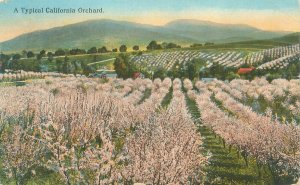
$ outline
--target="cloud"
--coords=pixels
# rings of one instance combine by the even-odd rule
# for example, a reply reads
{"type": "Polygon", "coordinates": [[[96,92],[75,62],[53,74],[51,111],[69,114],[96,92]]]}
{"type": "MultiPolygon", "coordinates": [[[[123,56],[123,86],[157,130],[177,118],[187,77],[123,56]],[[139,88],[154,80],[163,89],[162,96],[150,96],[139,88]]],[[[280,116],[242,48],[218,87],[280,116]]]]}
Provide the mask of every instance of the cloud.
{"type": "Polygon", "coordinates": [[[8,1],[6,0],[0,0],[0,3],[6,3],[8,1]]]}

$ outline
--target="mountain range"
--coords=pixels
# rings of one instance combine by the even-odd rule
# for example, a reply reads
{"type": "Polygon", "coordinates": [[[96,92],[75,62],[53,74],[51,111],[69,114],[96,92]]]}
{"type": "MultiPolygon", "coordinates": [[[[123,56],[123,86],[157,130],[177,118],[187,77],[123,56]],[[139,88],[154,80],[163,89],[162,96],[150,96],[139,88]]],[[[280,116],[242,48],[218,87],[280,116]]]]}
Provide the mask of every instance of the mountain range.
{"type": "Polygon", "coordinates": [[[134,45],[146,46],[150,41],[155,40],[159,42],[172,42],[184,45],[196,43],[211,42],[220,43],[235,42],[251,40],[269,39],[283,36],[289,34],[289,32],[277,32],[260,30],[260,29],[246,25],[230,24],[223,24],[206,21],[183,19],[173,21],[161,26],[156,26],[124,21],[120,21],[105,19],[99,20],[91,20],[82,22],[49,29],[36,31],[18,36],[10,40],[0,43],[0,51],[20,51],[25,49],[28,50],[39,50],[43,49],[52,50],[60,48],[83,48],[87,49],[93,46],[99,47],[102,46],[106,46],[109,48],[114,48],[124,44],[128,45],[130,47],[134,45]]]}

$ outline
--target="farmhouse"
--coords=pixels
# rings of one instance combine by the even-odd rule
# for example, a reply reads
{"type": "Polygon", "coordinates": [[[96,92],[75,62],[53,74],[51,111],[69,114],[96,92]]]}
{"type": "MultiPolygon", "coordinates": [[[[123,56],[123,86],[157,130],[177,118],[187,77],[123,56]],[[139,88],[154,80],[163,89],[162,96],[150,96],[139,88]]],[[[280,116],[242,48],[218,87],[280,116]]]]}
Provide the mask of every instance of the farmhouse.
{"type": "Polygon", "coordinates": [[[241,68],[238,70],[238,74],[249,74],[251,72],[256,68],[253,67],[251,68],[241,68]]]}

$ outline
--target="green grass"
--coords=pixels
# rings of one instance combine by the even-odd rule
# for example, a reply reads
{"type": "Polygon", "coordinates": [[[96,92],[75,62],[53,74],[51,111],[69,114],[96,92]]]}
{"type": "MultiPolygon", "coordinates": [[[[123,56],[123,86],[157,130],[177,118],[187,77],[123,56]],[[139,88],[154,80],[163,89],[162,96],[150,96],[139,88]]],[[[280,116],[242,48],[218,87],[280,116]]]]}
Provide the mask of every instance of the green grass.
{"type": "MultiPolygon", "coordinates": [[[[103,54],[97,53],[98,54],[93,54],[75,55],[67,55],[67,56],[71,61],[76,60],[83,61],[87,63],[90,63],[95,62],[112,58],[116,57],[120,53],[107,53],[103,54]]],[[[26,58],[19,61],[26,62],[33,62],[38,60],[34,57],[32,58],[26,58]]],[[[54,58],[53,57],[53,62],[55,62],[55,60],[59,60],[63,61],[65,57],[66,56],[59,56],[54,58]]],[[[44,58],[40,60],[43,61],[48,61],[48,58],[44,58]]]]}
{"type": "MultiPolygon", "coordinates": [[[[109,59],[113,58],[119,55],[117,54],[119,53],[109,53],[101,54],[97,53],[99,54],[82,55],[77,55],[79,56],[73,55],[68,56],[70,60],[82,60],[87,62],[88,63],[96,62],[109,59]]],[[[62,60],[64,58],[63,56],[62,60]]]]}
{"type": "Polygon", "coordinates": [[[0,87],[16,86],[23,86],[27,84],[32,82],[33,81],[38,79],[38,78],[36,79],[28,79],[20,81],[0,81],[0,87]]]}
{"type": "Polygon", "coordinates": [[[96,69],[101,69],[105,67],[106,69],[113,70],[114,69],[114,65],[113,64],[115,60],[111,60],[109,61],[108,61],[100,63],[93,65],[96,69]]]}
{"type": "Polygon", "coordinates": [[[142,104],[145,100],[149,98],[151,95],[152,90],[147,88],[144,92],[142,97],[139,101],[138,104],[142,104]]]}
{"type": "MultiPolygon", "coordinates": [[[[39,168],[35,169],[36,173],[37,174],[33,176],[31,173],[26,175],[25,181],[24,184],[29,185],[42,185],[40,184],[47,185],[64,185],[64,181],[61,176],[57,173],[46,169],[42,167],[37,167],[39,168]]],[[[0,184],[7,185],[15,185],[16,183],[13,179],[9,179],[5,173],[3,166],[2,160],[0,157],[0,184]]]]}
{"type": "Polygon", "coordinates": [[[169,91],[163,99],[161,103],[161,106],[166,109],[170,103],[173,97],[173,89],[172,85],[169,89],[169,91]]]}
{"type": "Polygon", "coordinates": [[[197,106],[195,101],[190,99],[186,97],[188,108],[189,111],[198,126],[198,130],[203,138],[204,155],[210,154],[211,156],[208,164],[205,168],[206,176],[206,180],[205,184],[228,184],[245,185],[243,184],[252,185],[258,185],[260,184],[265,185],[274,184],[270,171],[265,166],[261,167],[258,167],[256,160],[252,158],[248,158],[247,163],[238,150],[233,147],[227,146],[220,137],[215,134],[212,130],[202,125],[199,119],[201,116],[200,111],[197,106]]]}
{"type": "Polygon", "coordinates": [[[0,82],[0,87],[4,87],[15,86],[15,83],[13,82],[0,82]]]}
{"type": "Polygon", "coordinates": [[[217,44],[209,46],[204,46],[192,48],[192,49],[209,50],[233,50],[252,51],[256,51],[264,49],[267,49],[275,47],[287,45],[288,43],[283,42],[279,41],[271,40],[252,40],[254,41],[235,42],[231,43],[217,44]]]}

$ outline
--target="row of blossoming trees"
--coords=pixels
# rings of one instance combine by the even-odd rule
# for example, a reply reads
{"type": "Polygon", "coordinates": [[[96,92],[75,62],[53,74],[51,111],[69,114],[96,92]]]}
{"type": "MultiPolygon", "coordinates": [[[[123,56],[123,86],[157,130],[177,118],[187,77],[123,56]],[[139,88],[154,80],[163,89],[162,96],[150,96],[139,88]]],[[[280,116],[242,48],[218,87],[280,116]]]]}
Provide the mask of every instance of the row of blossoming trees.
{"type": "Polygon", "coordinates": [[[202,167],[207,159],[201,155],[201,136],[197,133],[197,129],[187,111],[184,96],[181,90],[181,82],[178,78],[172,82],[170,79],[152,81],[147,79],[127,80],[114,80],[104,84],[95,79],[69,77],[67,78],[47,78],[22,87],[10,87],[0,88],[0,150],[3,169],[8,179],[0,179],[0,183],[7,183],[9,179],[14,181],[18,184],[25,184],[29,177],[41,173],[36,169],[45,168],[56,173],[60,177],[64,184],[128,184],[139,182],[154,184],[177,184],[191,182],[201,182],[203,177],[202,167]],[[173,97],[168,107],[164,109],[159,105],[168,93],[171,85],[173,89],[173,97]],[[151,95],[142,102],[145,92],[151,90],[151,95]]]}
{"type": "MultiPolygon", "coordinates": [[[[195,100],[201,112],[201,120],[203,125],[210,128],[219,136],[223,139],[224,145],[227,144],[229,148],[234,147],[238,149],[245,160],[247,165],[250,157],[255,158],[259,166],[267,165],[272,173],[275,182],[281,176],[292,175],[295,179],[300,177],[300,129],[295,120],[288,122],[285,120],[279,121],[277,117],[272,114],[271,108],[267,108],[263,114],[254,111],[252,108],[241,103],[243,99],[247,98],[246,92],[256,97],[256,93],[262,93],[262,97],[265,91],[271,91],[272,95],[266,95],[272,102],[271,96],[293,96],[299,101],[300,95],[294,90],[300,88],[300,81],[296,80],[292,81],[278,80],[270,84],[264,79],[257,79],[252,82],[244,80],[234,81],[229,84],[219,81],[214,81],[206,84],[200,81],[195,84],[197,91],[193,91],[191,82],[187,81],[185,83],[187,87],[189,97],[195,100]],[[272,87],[280,84],[284,85],[276,89],[272,87]],[[264,83],[264,87],[258,87],[264,83]],[[221,107],[216,101],[222,104],[221,107]],[[234,89],[239,86],[240,89],[234,89]]],[[[295,111],[296,107],[291,110],[295,111]]]]}
{"type": "Polygon", "coordinates": [[[0,179],[0,183],[6,183],[10,180],[14,180],[18,184],[25,184],[29,177],[36,175],[43,175],[37,169],[45,168],[57,174],[65,184],[130,184],[138,182],[150,184],[184,184],[189,182],[193,184],[202,183],[204,179],[203,166],[207,164],[207,158],[202,155],[202,140],[188,112],[184,94],[181,89],[186,89],[188,97],[195,101],[201,112],[201,123],[212,130],[217,135],[222,138],[224,145],[238,149],[247,164],[250,158],[255,158],[259,166],[268,165],[275,177],[281,175],[292,174],[295,178],[299,176],[300,170],[300,129],[296,123],[279,120],[273,116],[271,107],[261,114],[255,111],[249,106],[243,104],[244,100],[253,97],[265,96],[267,101],[271,102],[275,96],[287,96],[294,101],[284,102],[296,106],[299,99],[299,80],[289,81],[279,80],[269,83],[264,79],[257,79],[251,82],[238,80],[227,83],[220,81],[205,83],[199,81],[194,84],[189,80],[184,80],[183,85],[179,79],[172,81],[168,79],[152,81],[148,79],[110,80],[107,84],[99,80],[82,77],[51,78],[47,77],[22,87],[10,87],[0,88],[0,149],[2,166],[8,180],[4,179],[0,179]],[[162,108],[161,104],[166,97],[170,96],[169,89],[172,89],[172,98],[167,108],[162,108]],[[145,95],[150,91],[151,95],[145,95]]]}
{"type": "Polygon", "coordinates": [[[72,75],[68,75],[60,73],[52,72],[32,72],[20,71],[16,73],[7,73],[1,74],[0,72],[0,83],[1,81],[5,82],[18,81],[30,79],[36,79],[45,78],[47,76],[57,77],[61,77],[74,76],[72,75]]]}
{"type": "Polygon", "coordinates": [[[264,78],[258,78],[250,82],[246,80],[234,80],[227,84],[220,81],[218,82],[218,86],[240,101],[244,102],[247,101],[253,102],[254,108],[256,109],[260,108],[261,109],[264,107],[272,109],[274,115],[284,120],[295,121],[299,124],[300,122],[300,80],[292,80],[278,79],[274,80],[270,83],[264,78]]]}
{"type": "Polygon", "coordinates": [[[139,65],[145,65],[152,68],[165,68],[166,70],[170,70],[175,66],[173,65],[184,64],[184,65],[195,59],[201,59],[206,62],[206,67],[210,68],[214,62],[226,67],[239,67],[245,64],[253,65],[259,67],[257,68],[262,70],[271,69],[281,69],[285,68],[292,63],[299,61],[300,51],[300,44],[295,44],[293,45],[281,46],[250,53],[232,51],[224,52],[208,51],[210,52],[199,50],[176,51],[172,51],[150,54],[146,54],[132,57],[131,61],[136,63],[139,65]]]}

